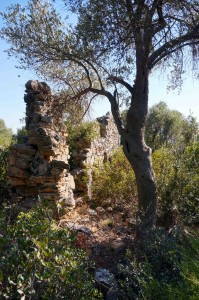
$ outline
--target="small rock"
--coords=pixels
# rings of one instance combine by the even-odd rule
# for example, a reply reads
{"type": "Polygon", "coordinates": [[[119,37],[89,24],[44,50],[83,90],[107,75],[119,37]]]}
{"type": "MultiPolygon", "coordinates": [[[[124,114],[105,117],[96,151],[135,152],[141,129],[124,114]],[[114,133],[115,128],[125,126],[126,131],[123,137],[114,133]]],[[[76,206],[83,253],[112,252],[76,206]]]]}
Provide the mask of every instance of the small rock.
{"type": "Polygon", "coordinates": [[[125,254],[126,248],[127,247],[126,243],[125,243],[120,239],[116,239],[118,240],[115,240],[112,246],[112,248],[116,255],[118,255],[125,254]]]}
{"type": "Polygon", "coordinates": [[[108,207],[107,210],[108,212],[112,212],[113,210],[113,208],[112,207],[108,207]]]}
{"type": "Polygon", "coordinates": [[[110,287],[114,285],[115,281],[114,276],[109,270],[102,268],[98,268],[97,270],[96,268],[95,275],[95,280],[98,282],[102,283],[108,287],[110,287]]]}
{"type": "Polygon", "coordinates": [[[92,233],[92,231],[88,228],[84,226],[76,224],[72,222],[68,222],[67,224],[69,227],[71,229],[78,232],[82,232],[86,234],[87,235],[91,235],[92,233]]]}
{"type": "Polygon", "coordinates": [[[75,224],[74,222],[66,222],[69,228],[72,229],[74,228],[75,224]]]}
{"type": "Polygon", "coordinates": [[[98,214],[104,214],[105,213],[105,209],[101,207],[97,207],[96,210],[98,214]]]}
{"type": "Polygon", "coordinates": [[[106,200],[106,204],[109,205],[113,204],[112,203],[112,201],[113,200],[110,199],[106,200]]]}
{"type": "Polygon", "coordinates": [[[92,209],[88,209],[88,213],[93,216],[98,214],[97,213],[96,211],[92,209]]]}
{"type": "Polygon", "coordinates": [[[80,220],[81,223],[85,223],[90,222],[90,219],[89,218],[85,218],[80,220]]]}
{"type": "Polygon", "coordinates": [[[74,228],[76,231],[85,233],[87,235],[91,235],[92,233],[92,231],[88,228],[84,226],[80,225],[75,225],[74,228]]]}
{"type": "Polygon", "coordinates": [[[111,228],[115,225],[113,225],[113,221],[110,219],[106,219],[101,222],[101,223],[103,227],[106,226],[107,226],[111,228]]]}
{"type": "Polygon", "coordinates": [[[64,198],[62,202],[63,203],[63,207],[66,208],[66,207],[69,208],[74,208],[75,206],[75,199],[73,198],[73,194],[72,190],[70,191],[68,191],[68,197],[64,198]]]}
{"type": "Polygon", "coordinates": [[[76,206],[81,206],[83,204],[83,200],[80,196],[80,198],[78,198],[74,201],[76,202],[76,206]]]}
{"type": "Polygon", "coordinates": [[[127,221],[128,225],[132,227],[135,227],[136,225],[136,220],[133,218],[129,218],[127,221]]]}

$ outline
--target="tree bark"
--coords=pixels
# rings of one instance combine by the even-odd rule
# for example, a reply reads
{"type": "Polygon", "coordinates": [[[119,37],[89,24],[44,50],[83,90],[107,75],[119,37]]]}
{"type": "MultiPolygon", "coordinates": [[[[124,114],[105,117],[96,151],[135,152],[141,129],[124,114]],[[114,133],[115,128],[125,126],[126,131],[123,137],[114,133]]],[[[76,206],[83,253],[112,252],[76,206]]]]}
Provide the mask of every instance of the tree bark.
{"type": "Polygon", "coordinates": [[[123,144],[124,152],[134,171],[136,179],[138,191],[138,201],[137,224],[136,236],[138,240],[140,240],[145,237],[150,230],[155,227],[156,219],[157,196],[156,193],[156,181],[152,166],[151,149],[145,144],[144,137],[145,125],[148,109],[148,72],[142,69],[137,75],[134,86],[134,91],[132,97],[132,102],[127,115],[127,122],[126,135],[122,138],[123,144]]]}
{"type": "Polygon", "coordinates": [[[152,166],[151,157],[151,149],[144,143],[138,139],[131,136],[125,141],[126,145],[124,147],[124,152],[132,167],[134,171],[136,179],[138,192],[138,202],[137,223],[136,238],[139,240],[147,234],[147,232],[154,228],[156,221],[156,209],[157,203],[156,198],[156,182],[152,166]]]}

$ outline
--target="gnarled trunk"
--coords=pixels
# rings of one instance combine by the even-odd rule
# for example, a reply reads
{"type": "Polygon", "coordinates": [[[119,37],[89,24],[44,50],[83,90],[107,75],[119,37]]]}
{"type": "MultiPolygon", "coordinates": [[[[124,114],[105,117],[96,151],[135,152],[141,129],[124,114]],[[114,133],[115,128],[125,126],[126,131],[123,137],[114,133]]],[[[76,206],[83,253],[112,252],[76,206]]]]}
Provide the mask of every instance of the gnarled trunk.
{"type": "Polygon", "coordinates": [[[125,149],[125,153],[134,171],[136,179],[138,191],[138,201],[137,224],[137,228],[136,235],[139,240],[149,231],[155,226],[156,218],[156,208],[157,204],[156,197],[156,183],[151,160],[151,150],[144,142],[137,139],[132,136],[129,136],[128,140],[124,141],[126,142],[125,149]]]}
{"type": "Polygon", "coordinates": [[[152,166],[151,149],[145,144],[144,137],[145,124],[148,110],[148,72],[142,70],[142,72],[138,73],[136,79],[134,87],[134,92],[132,96],[132,103],[127,115],[127,122],[126,135],[123,139],[124,152],[131,165],[135,173],[138,191],[138,202],[137,225],[137,239],[140,240],[155,226],[156,220],[156,208],[157,204],[156,187],[156,181],[152,166]]]}

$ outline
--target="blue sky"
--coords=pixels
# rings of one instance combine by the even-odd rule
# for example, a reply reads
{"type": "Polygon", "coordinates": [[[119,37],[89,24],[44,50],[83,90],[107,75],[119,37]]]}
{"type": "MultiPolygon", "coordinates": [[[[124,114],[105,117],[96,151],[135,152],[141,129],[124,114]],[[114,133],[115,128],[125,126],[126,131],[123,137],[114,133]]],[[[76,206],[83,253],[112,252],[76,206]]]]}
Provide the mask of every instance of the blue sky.
{"type": "MultiPolygon", "coordinates": [[[[4,52],[7,46],[4,41],[0,40],[0,63],[1,68],[0,77],[0,89],[1,93],[0,100],[0,119],[4,120],[7,127],[12,128],[14,132],[23,125],[20,121],[25,115],[25,104],[23,100],[23,97],[25,89],[24,84],[30,79],[37,79],[33,72],[16,69],[17,61],[13,58],[8,60],[7,56],[4,52]]],[[[167,76],[164,74],[160,75],[156,73],[150,78],[149,101],[149,106],[164,100],[171,109],[176,109],[183,113],[185,116],[189,116],[190,111],[199,119],[199,81],[193,79],[191,74],[186,74],[186,80],[185,80],[180,95],[177,90],[175,91],[167,92],[167,76]]],[[[108,101],[105,99],[97,102],[93,108],[92,117],[94,118],[102,115],[111,110],[108,101]]],[[[23,4],[27,2],[26,0],[0,0],[0,10],[2,11],[10,4],[18,3],[23,4]]],[[[0,19],[0,27],[2,23],[0,19]]]]}

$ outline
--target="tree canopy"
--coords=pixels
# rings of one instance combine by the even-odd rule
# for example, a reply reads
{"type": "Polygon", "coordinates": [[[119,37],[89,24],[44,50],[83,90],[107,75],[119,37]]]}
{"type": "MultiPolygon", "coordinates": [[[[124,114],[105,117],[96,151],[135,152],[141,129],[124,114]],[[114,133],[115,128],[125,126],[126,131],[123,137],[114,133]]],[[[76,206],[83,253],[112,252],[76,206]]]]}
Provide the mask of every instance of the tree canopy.
{"type": "Polygon", "coordinates": [[[20,63],[20,67],[31,67],[44,77],[52,79],[58,83],[66,83],[72,97],[82,97],[87,93],[103,95],[107,96],[104,89],[117,91],[117,103],[125,99],[128,104],[131,98],[131,92],[136,73],[145,56],[149,71],[160,66],[168,66],[172,69],[173,85],[180,84],[185,65],[192,63],[194,71],[197,66],[199,34],[199,6],[198,1],[165,1],[155,0],[141,1],[119,0],[99,1],[63,0],[62,15],[56,11],[53,1],[46,1],[34,0],[28,2],[27,6],[23,8],[20,4],[12,5],[3,16],[5,23],[5,27],[1,29],[1,36],[12,44],[7,54],[18,56],[20,63]],[[77,15],[77,24],[71,26],[64,17],[72,13],[77,15]],[[124,92],[124,88],[129,90],[130,94],[124,92]]]}
{"type": "Polygon", "coordinates": [[[146,132],[145,136],[147,144],[154,150],[156,150],[163,146],[168,147],[172,146],[176,146],[183,149],[187,146],[192,142],[197,139],[198,133],[198,124],[196,119],[191,114],[186,118],[178,111],[169,109],[165,102],[160,102],[150,108],[147,118],[146,127],[146,132]]]}
{"type": "Polygon", "coordinates": [[[3,146],[1,147],[6,147],[11,143],[12,137],[12,130],[6,127],[4,120],[0,119],[0,147],[3,146]]]}

